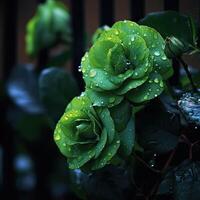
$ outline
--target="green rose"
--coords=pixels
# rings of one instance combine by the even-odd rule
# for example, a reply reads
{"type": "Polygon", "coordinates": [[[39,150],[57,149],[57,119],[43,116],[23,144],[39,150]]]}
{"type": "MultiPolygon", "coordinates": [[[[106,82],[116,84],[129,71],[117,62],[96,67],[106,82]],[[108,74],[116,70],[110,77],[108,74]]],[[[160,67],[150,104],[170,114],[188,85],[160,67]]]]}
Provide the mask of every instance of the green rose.
{"type": "Polygon", "coordinates": [[[54,134],[54,139],[60,150],[67,158],[70,170],[78,168],[90,170],[95,170],[103,167],[108,164],[125,157],[131,154],[134,144],[134,121],[132,112],[128,103],[127,102],[123,102],[117,106],[110,109],[103,107],[99,107],[93,106],[89,98],[84,93],[79,97],[74,98],[67,107],[63,115],[57,125],[54,134]]]}
{"type": "Polygon", "coordinates": [[[171,62],[164,53],[165,43],[163,39],[157,31],[150,27],[139,25],[130,21],[121,21],[114,24],[109,30],[105,30],[96,41],[89,51],[82,59],[81,68],[86,85],[87,93],[94,104],[98,106],[106,106],[111,107],[120,103],[125,98],[134,103],[142,103],[152,99],[160,95],[164,88],[164,80],[168,79],[173,73],[171,62]]]}
{"type": "Polygon", "coordinates": [[[65,5],[60,2],[53,0],[47,0],[47,2],[43,4],[40,4],[33,18],[29,21],[27,26],[26,41],[26,50],[29,55],[33,57],[37,56],[40,50],[51,47],[55,45],[59,42],[63,43],[64,44],[69,44],[71,41],[70,17],[68,10],[65,6],[65,5]]]}

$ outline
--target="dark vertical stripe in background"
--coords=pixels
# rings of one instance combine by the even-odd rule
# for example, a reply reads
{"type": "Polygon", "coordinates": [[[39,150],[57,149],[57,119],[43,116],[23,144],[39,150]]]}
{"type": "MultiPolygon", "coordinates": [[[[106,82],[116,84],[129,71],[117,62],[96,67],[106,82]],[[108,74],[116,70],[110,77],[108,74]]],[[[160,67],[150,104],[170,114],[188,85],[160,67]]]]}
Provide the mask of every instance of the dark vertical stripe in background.
{"type": "Polygon", "coordinates": [[[164,9],[167,10],[173,10],[178,11],[179,9],[179,0],[165,0],[164,3],[164,9]]]}
{"type": "Polygon", "coordinates": [[[100,0],[100,26],[105,25],[112,26],[112,25],[114,22],[114,0],[100,0]]]}
{"type": "MultiPolygon", "coordinates": [[[[175,86],[179,85],[180,68],[180,65],[178,61],[174,59],[173,60],[174,76],[170,79],[170,83],[175,86]]],[[[170,10],[179,11],[179,0],[165,0],[164,3],[164,10],[170,10]]]]}
{"type": "Polygon", "coordinates": [[[142,18],[144,17],[145,1],[143,0],[130,0],[131,17],[132,20],[136,22],[142,18]]]}
{"type": "MultiPolygon", "coordinates": [[[[15,152],[14,139],[14,133],[10,126],[6,120],[7,114],[7,110],[10,104],[9,98],[5,96],[0,101],[0,123],[1,137],[3,137],[1,141],[3,149],[3,196],[0,197],[2,199],[17,199],[16,184],[16,178],[14,168],[14,156],[15,152]]],[[[3,46],[3,74],[3,79],[4,83],[5,83],[13,66],[16,64],[16,60],[17,38],[17,19],[18,1],[16,0],[15,1],[11,0],[6,0],[3,5],[4,9],[4,19],[5,19],[4,23],[3,46]]]]}
{"type": "Polygon", "coordinates": [[[79,64],[80,66],[81,59],[84,54],[85,48],[84,50],[85,44],[85,39],[84,18],[84,0],[71,0],[71,8],[72,26],[73,32],[72,30],[73,38],[72,50],[72,54],[73,72],[75,77],[78,81],[79,85],[82,90],[84,89],[84,85],[82,77],[82,75],[78,70],[79,64]]]}

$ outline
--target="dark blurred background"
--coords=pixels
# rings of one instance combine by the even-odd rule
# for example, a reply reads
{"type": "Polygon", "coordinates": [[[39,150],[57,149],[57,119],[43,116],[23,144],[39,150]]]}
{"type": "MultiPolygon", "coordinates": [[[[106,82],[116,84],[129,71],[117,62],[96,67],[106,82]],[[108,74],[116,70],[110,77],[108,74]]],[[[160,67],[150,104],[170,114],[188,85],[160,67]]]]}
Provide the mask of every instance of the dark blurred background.
{"type": "MultiPolygon", "coordinates": [[[[19,108],[16,108],[12,100],[7,95],[4,89],[7,81],[14,66],[22,64],[31,63],[36,66],[38,62],[45,66],[45,59],[43,53],[33,60],[28,57],[25,50],[25,42],[26,24],[34,14],[38,5],[44,2],[43,0],[0,0],[0,7],[0,96],[0,193],[0,199],[18,199],[23,200],[30,199],[78,199],[73,193],[69,181],[71,177],[70,173],[67,169],[66,161],[61,155],[53,141],[53,130],[47,126],[45,120],[42,115],[38,122],[38,116],[27,117],[23,112],[23,119],[20,125],[27,131],[21,134],[20,129],[15,130],[11,122],[18,118],[19,108]],[[33,124],[38,124],[35,130],[33,124]]],[[[61,0],[69,9],[71,16],[71,25],[73,42],[72,43],[73,48],[71,58],[65,63],[65,67],[69,69],[77,81],[81,91],[84,87],[82,82],[81,75],[78,71],[81,58],[90,45],[92,35],[98,27],[106,24],[111,26],[115,21],[129,19],[137,21],[147,14],[151,12],[166,10],[175,10],[181,13],[189,15],[195,18],[199,25],[200,19],[200,0],[107,0],[61,0]]],[[[185,58],[188,64],[195,67],[200,67],[199,56],[193,56],[189,58],[185,58]]],[[[76,181],[79,181],[79,171],[76,171],[75,176],[76,181]]]]}

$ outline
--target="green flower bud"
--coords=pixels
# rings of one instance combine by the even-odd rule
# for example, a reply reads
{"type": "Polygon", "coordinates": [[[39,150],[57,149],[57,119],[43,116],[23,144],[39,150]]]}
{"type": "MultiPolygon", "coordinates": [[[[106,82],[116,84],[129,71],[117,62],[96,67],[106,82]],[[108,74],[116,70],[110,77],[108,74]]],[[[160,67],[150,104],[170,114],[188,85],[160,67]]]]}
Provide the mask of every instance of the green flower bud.
{"type": "Polygon", "coordinates": [[[177,38],[173,36],[166,38],[165,53],[166,54],[168,58],[172,58],[180,56],[187,51],[187,49],[185,45],[177,38]]]}
{"type": "Polygon", "coordinates": [[[82,59],[81,68],[86,85],[87,93],[94,104],[98,106],[106,106],[111,107],[120,103],[125,98],[134,103],[142,103],[152,99],[160,95],[164,88],[164,81],[172,75],[173,71],[170,60],[166,56],[164,52],[165,43],[163,39],[157,31],[147,26],[140,26],[133,22],[124,20],[116,23],[108,30],[104,31],[96,41],[89,51],[82,59]]]}
{"type": "Polygon", "coordinates": [[[103,107],[99,107],[93,106],[89,98],[88,98],[84,92],[80,97],[75,97],[67,107],[63,115],[57,125],[54,134],[54,139],[60,150],[67,158],[70,170],[78,168],[89,170],[95,170],[103,167],[108,164],[112,163],[113,158],[114,160],[130,155],[133,149],[135,136],[134,127],[134,119],[129,105],[127,102],[123,102],[116,107],[110,109],[103,107]]]}

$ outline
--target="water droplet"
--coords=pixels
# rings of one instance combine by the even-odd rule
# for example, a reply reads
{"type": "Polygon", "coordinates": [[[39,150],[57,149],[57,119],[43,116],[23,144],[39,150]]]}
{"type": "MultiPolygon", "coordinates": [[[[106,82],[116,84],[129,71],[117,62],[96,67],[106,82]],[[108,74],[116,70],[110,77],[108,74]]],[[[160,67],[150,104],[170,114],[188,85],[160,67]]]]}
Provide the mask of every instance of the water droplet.
{"type": "Polygon", "coordinates": [[[121,142],[118,140],[115,142],[118,144],[121,142]]]}
{"type": "Polygon", "coordinates": [[[83,63],[85,61],[85,57],[83,57],[82,59],[83,63]]]}
{"type": "Polygon", "coordinates": [[[148,36],[146,35],[148,34],[144,33],[144,37],[148,36]]]}
{"type": "Polygon", "coordinates": [[[146,94],[144,97],[144,100],[147,100],[148,98],[148,96],[146,94]]]}
{"type": "Polygon", "coordinates": [[[149,83],[153,83],[153,81],[151,80],[149,80],[149,83]]]}
{"type": "Polygon", "coordinates": [[[159,51],[155,51],[154,54],[156,56],[160,56],[160,52],[159,51]]]}
{"type": "Polygon", "coordinates": [[[157,97],[159,95],[156,94],[153,96],[157,97]]]}
{"type": "Polygon", "coordinates": [[[167,61],[167,57],[165,55],[160,58],[165,61],[166,59],[167,61]]]}
{"type": "Polygon", "coordinates": [[[54,139],[56,140],[54,141],[59,141],[61,138],[59,134],[55,134],[54,139]]]}
{"type": "Polygon", "coordinates": [[[155,46],[155,44],[151,44],[153,45],[150,47],[154,48],[155,46]]]}
{"type": "Polygon", "coordinates": [[[66,145],[66,143],[63,143],[64,148],[66,145]]]}
{"type": "Polygon", "coordinates": [[[78,67],[78,72],[81,72],[81,66],[78,67]]]}
{"type": "Polygon", "coordinates": [[[128,45],[131,46],[131,42],[129,42],[128,45]]]}
{"type": "Polygon", "coordinates": [[[133,36],[131,39],[132,43],[135,39],[133,36]]]}
{"type": "Polygon", "coordinates": [[[138,73],[137,72],[134,73],[136,77],[137,75],[138,77],[138,73]]]}
{"type": "Polygon", "coordinates": [[[129,60],[127,60],[126,63],[127,67],[131,66],[129,65],[131,64],[129,60]]]}
{"type": "Polygon", "coordinates": [[[159,84],[162,89],[164,86],[163,82],[159,82],[161,83],[159,84]]]}
{"type": "Polygon", "coordinates": [[[155,78],[154,81],[156,83],[160,82],[159,81],[158,78],[155,78]]]}

